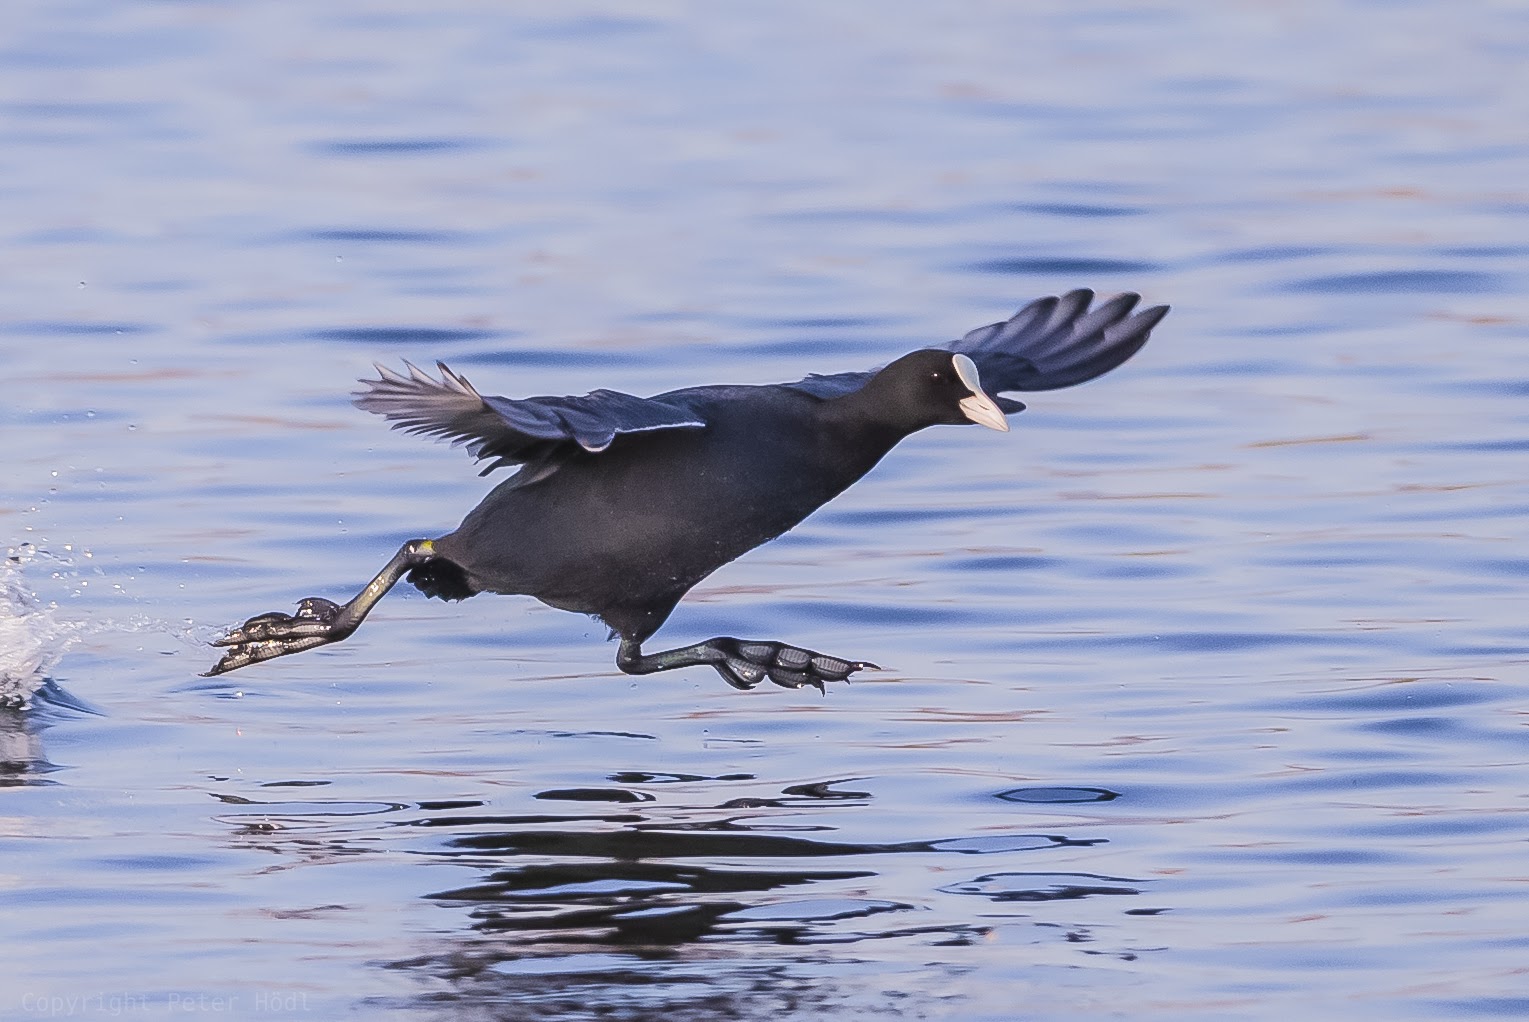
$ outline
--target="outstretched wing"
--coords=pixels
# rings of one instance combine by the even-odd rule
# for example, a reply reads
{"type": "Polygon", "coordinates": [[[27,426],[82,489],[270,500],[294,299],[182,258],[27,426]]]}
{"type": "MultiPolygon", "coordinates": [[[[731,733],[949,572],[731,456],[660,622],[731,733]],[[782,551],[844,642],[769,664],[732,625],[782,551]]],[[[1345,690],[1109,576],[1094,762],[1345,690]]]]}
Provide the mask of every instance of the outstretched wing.
{"type": "Polygon", "coordinates": [[[1029,303],[1007,321],[983,327],[946,346],[949,350],[967,355],[976,363],[984,388],[994,393],[1009,391],[1040,391],[1064,388],[1090,380],[1122,364],[1144,345],[1153,327],[1169,312],[1168,306],[1154,306],[1132,314],[1141,296],[1128,292],[1117,295],[1089,310],[1095,292],[1080,288],[1058,297],[1047,297],[1029,303]]]}
{"type": "MultiPolygon", "coordinates": [[[[1141,297],[1134,293],[1122,293],[1089,310],[1095,292],[1080,288],[1058,297],[1041,298],[1026,305],[1008,320],[971,331],[961,339],[943,346],[948,350],[967,355],[976,363],[984,389],[994,395],[1009,391],[1042,391],[1067,387],[1090,380],[1125,362],[1145,343],[1153,327],[1168,313],[1168,306],[1155,306],[1131,314],[1141,297]]],[[[787,386],[824,398],[838,397],[858,390],[875,372],[848,372],[831,375],[813,375],[787,386]]],[[[1022,410],[1022,403],[1001,397],[996,400],[1006,413],[1022,410]]]]}
{"type": "Polygon", "coordinates": [[[656,430],[705,428],[706,423],[688,408],[661,400],[641,398],[605,389],[581,396],[510,398],[480,395],[465,378],[438,361],[440,381],[406,362],[407,377],[377,364],[380,379],[359,381],[367,388],[354,394],[355,406],[387,417],[395,429],[449,440],[465,447],[476,460],[492,460],[481,474],[509,465],[522,464],[580,450],[595,453],[605,450],[618,435],[656,430]]]}
{"type": "MultiPolygon", "coordinates": [[[[582,396],[510,398],[480,395],[467,380],[439,362],[440,381],[407,363],[407,377],[378,365],[380,379],[362,381],[366,388],[355,395],[356,406],[385,416],[400,430],[452,440],[479,460],[490,460],[483,474],[508,465],[557,462],[567,454],[604,451],[618,435],[656,430],[705,428],[707,422],[677,394],[645,399],[605,389],[582,396]]],[[[1118,295],[1089,310],[1095,293],[1081,289],[1031,302],[1008,320],[981,328],[944,347],[967,356],[976,364],[984,389],[995,396],[1004,392],[1058,389],[1086,381],[1117,367],[1137,351],[1169,308],[1161,305],[1134,312],[1140,297],[1132,292],[1118,295]]],[[[857,391],[874,375],[874,371],[811,376],[785,386],[823,398],[835,398],[857,391]]],[[[1021,411],[1024,404],[1010,398],[994,397],[1004,412],[1021,411]]]]}

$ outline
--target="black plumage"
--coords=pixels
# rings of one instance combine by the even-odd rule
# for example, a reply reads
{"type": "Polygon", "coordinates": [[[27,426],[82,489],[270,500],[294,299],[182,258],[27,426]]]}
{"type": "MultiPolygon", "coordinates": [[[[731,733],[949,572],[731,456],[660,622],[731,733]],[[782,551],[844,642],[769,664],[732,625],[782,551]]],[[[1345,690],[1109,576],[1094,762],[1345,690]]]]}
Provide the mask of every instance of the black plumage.
{"type": "Polygon", "coordinates": [[[251,619],[216,644],[228,649],[211,674],[344,639],[402,576],[431,596],[458,600],[482,592],[531,595],[551,606],[599,617],[621,638],[617,666],[634,674],[708,663],[739,688],[767,679],[788,687],[839,680],[868,665],[773,642],[722,638],[649,655],[640,650],[691,586],[741,554],[787,531],[865,474],[903,438],[930,425],[974,423],[1007,430],[1004,417],[1025,407],[1001,392],[1050,390],[1087,381],[1123,363],[1141,347],[1167,307],[1134,311],[1139,296],[1122,294],[1091,308],[1093,292],[1079,290],[1032,302],[1007,321],[981,328],[942,348],[915,351],[879,370],[822,375],[771,386],[701,386],[642,398],[603,389],[580,397],[506,398],[480,395],[467,380],[439,363],[439,380],[409,365],[407,376],[384,369],[355,397],[358,407],[386,416],[399,429],[453,440],[492,470],[519,465],[447,536],[407,542],[371,584],[344,606],[314,597],[300,602],[297,615],[267,614],[251,619]]]}

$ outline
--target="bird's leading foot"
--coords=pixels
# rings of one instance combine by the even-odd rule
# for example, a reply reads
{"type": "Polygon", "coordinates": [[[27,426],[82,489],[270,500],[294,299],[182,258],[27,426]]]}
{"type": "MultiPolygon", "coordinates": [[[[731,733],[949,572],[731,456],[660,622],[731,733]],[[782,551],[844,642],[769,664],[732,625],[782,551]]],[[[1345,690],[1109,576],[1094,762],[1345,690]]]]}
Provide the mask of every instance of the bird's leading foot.
{"type": "Polygon", "coordinates": [[[251,618],[211,645],[228,648],[220,659],[204,676],[215,676],[252,664],[299,652],[341,640],[353,632],[355,626],[339,627],[343,607],[329,600],[315,597],[301,600],[294,615],[277,612],[262,614],[251,618]]]}
{"type": "Polygon", "coordinates": [[[436,557],[432,541],[423,539],[406,542],[376,576],[349,602],[342,605],[323,598],[306,598],[299,603],[295,614],[269,613],[254,617],[212,644],[229,650],[204,676],[215,676],[252,664],[340,641],[354,633],[376,603],[410,570],[432,560],[436,557]]]}
{"type": "Polygon", "coordinates": [[[773,641],[752,641],[723,637],[710,640],[704,645],[716,651],[722,657],[711,664],[731,686],[743,690],[751,689],[767,679],[779,686],[793,689],[809,685],[823,691],[826,682],[847,681],[852,673],[865,669],[880,669],[870,662],[850,661],[773,641]]]}

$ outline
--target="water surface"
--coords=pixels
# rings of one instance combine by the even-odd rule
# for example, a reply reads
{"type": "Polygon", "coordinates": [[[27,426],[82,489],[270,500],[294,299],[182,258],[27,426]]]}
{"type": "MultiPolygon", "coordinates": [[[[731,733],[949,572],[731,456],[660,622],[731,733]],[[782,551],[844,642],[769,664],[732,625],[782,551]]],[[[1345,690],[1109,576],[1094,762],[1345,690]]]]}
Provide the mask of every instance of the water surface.
{"type": "Polygon", "coordinates": [[[7,1017],[716,1018],[1521,1017],[1529,883],[1529,642],[1525,631],[1529,474],[1525,14],[1512,5],[1230,4],[684,5],[23,3],[0,45],[0,350],[6,354],[0,525],[0,666],[14,702],[49,677],[30,710],[0,710],[0,1013],[7,1017]],[[345,600],[407,539],[447,531],[489,488],[461,453],[388,431],[345,399],[372,361],[446,361],[486,391],[514,395],[779,380],[876,364],[1074,286],[1139,291],[1176,309],[1137,359],[1102,381],[1034,398],[1011,432],[927,430],[806,524],[707,579],[658,636],[676,645],[723,633],[776,638],[885,665],[829,692],[731,691],[707,670],[624,677],[598,624],[524,600],[484,597],[449,607],[399,589],[348,643],[210,680],[207,642],[232,623],[312,594],[345,600]]]}

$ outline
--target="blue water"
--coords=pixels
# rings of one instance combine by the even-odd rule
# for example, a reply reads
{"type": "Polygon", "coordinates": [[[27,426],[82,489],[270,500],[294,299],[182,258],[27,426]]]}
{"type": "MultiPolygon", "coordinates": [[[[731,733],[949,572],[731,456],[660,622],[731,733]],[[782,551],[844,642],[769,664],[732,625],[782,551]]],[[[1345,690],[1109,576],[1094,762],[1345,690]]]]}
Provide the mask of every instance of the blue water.
{"type": "Polygon", "coordinates": [[[0,44],[0,439],[0,694],[32,708],[0,710],[0,1018],[301,1018],[1516,1018],[1529,1014],[1529,624],[1529,248],[1528,13],[1513,4],[948,3],[180,3],[14,0],[0,44]],[[371,362],[444,360],[487,392],[516,395],[780,380],[871,365],[1005,316],[1025,300],[1082,285],[1175,306],[1141,355],[1101,381],[1034,398],[1011,432],[927,430],[806,524],[703,582],[658,636],[668,646],[726,633],[780,639],[885,666],[827,692],[732,691],[707,669],[632,678],[617,673],[602,627],[523,599],[483,597],[449,607],[400,588],[349,642],[210,680],[207,642],[243,618],[315,595],[347,600],[406,539],[448,531],[488,488],[463,453],[389,431],[346,399],[371,362]]]}

